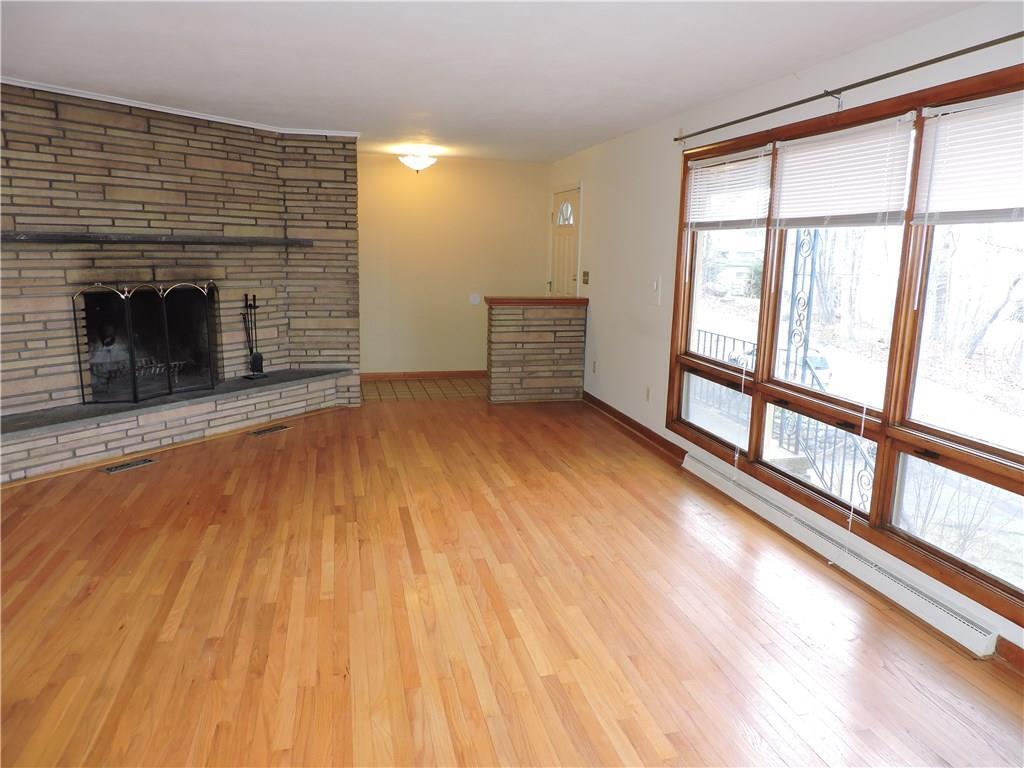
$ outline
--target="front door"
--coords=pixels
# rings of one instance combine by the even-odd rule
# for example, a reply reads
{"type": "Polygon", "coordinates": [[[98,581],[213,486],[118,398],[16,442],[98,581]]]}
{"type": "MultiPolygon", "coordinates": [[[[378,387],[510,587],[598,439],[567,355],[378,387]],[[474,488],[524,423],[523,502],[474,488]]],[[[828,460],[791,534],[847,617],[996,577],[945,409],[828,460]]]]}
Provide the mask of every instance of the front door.
{"type": "Polygon", "coordinates": [[[561,296],[577,296],[577,279],[579,232],[579,207],[580,195],[579,188],[555,194],[552,215],[552,253],[549,289],[552,295],[561,296]]]}

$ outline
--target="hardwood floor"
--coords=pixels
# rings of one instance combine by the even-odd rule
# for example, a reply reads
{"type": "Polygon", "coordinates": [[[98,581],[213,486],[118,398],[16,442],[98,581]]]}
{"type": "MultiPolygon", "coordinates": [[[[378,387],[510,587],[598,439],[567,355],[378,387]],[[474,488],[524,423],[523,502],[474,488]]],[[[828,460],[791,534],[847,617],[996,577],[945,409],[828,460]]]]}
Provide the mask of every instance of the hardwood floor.
{"type": "Polygon", "coordinates": [[[972,660],[708,487],[637,444],[594,409],[582,404],[490,406],[482,399],[374,402],[294,420],[291,429],[262,437],[239,435],[161,453],[154,465],[111,476],[93,469],[7,489],[3,494],[2,760],[4,765],[546,765],[651,764],[759,765],[1022,764],[1021,682],[987,662],[972,660]]]}

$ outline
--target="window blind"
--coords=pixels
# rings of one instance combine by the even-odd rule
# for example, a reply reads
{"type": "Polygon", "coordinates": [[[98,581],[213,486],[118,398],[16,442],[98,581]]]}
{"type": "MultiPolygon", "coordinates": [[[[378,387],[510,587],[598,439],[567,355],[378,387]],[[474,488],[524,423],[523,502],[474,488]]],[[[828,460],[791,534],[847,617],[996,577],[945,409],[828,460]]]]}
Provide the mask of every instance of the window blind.
{"type": "Polygon", "coordinates": [[[686,207],[687,226],[694,229],[765,227],[767,217],[770,185],[771,159],[770,144],[755,152],[690,162],[688,166],[688,195],[686,207]]]}
{"type": "Polygon", "coordinates": [[[983,101],[925,111],[920,181],[916,198],[915,223],[959,223],[1020,220],[1024,217],[1024,92],[1015,93],[983,101]]]}
{"type": "Polygon", "coordinates": [[[872,124],[778,144],[774,216],[776,225],[783,227],[901,223],[906,207],[913,129],[913,115],[872,123],[872,124]]]}

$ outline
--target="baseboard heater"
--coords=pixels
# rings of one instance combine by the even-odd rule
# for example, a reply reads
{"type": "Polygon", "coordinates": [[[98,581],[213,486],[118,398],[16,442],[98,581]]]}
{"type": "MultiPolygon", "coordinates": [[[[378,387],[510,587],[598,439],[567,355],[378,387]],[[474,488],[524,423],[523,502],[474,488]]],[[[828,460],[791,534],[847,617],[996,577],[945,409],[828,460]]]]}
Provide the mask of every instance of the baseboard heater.
{"type": "Polygon", "coordinates": [[[840,536],[851,538],[848,543],[786,509],[768,497],[730,478],[692,453],[688,453],[683,464],[684,468],[713,485],[764,519],[810,548],[831,562],[900,605],[977,656],[984,657],[994,654],[998,633],[950,604],[943,599],[912,583],[871,557],[873,546],[825,520],[821,525],[836,528],[840,536]]]}

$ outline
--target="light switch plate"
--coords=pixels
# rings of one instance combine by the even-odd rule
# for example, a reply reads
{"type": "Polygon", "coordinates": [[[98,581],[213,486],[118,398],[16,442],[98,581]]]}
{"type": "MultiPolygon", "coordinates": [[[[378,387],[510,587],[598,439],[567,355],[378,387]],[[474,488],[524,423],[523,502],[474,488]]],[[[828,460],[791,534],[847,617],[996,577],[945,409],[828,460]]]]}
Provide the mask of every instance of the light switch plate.
{"type": "Polygon", "coordinates": [[[472,305],[479,305],[481,301],[481,295],[473,293],[469,297],[469,303],[472,305]]]}
{"type": "Polygon", "coordinates": [[[589,285],[590,274],[588,270],[582,270],[582,285],[589,285]]]}

